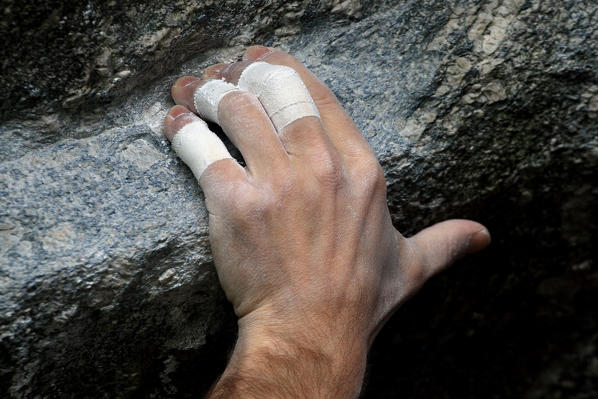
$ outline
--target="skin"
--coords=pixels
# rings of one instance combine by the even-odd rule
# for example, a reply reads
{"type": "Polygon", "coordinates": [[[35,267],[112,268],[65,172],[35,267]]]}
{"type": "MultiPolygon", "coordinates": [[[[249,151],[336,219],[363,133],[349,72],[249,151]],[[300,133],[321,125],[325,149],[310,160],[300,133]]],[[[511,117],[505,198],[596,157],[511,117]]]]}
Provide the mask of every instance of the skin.
{"type": "Polygon", "coordinates": [[[200,179],[208,210],[211,246],[220,282],[238,317],[238,340],[226,370],[209,394],[209,398],[354,398],[359,395],[364,375],[367,352],[376,334],[393,312],[422,286],[426,280],[462,256],[480,250],[490,243],[489,232],[480,223],[464,220],[452,220],[434,225],[407,239],[393,227],[386,200],[386,186],[383,172],[372,150],[330,90],[296,59],[285,52],[255,45],[247,50],[241,63],[208,67],[202,77],[181,77],[172,88],[172,96],[177,105],[171,109],[165,120],[165,134],[170,140],[181,127],[197,118],[193,104],[193,91],[210,79],[224,79],[235,84],[244,68],[256,60],[293,67],[302,78],[319,110],[322,119],[306,117],[289,124],[278,135],[256,96],[245,92],[228,93],[221,101],[218,112],[222,129],[242,153],[248,165],[244,168],[230,158],[210,164],[200,179]]]}

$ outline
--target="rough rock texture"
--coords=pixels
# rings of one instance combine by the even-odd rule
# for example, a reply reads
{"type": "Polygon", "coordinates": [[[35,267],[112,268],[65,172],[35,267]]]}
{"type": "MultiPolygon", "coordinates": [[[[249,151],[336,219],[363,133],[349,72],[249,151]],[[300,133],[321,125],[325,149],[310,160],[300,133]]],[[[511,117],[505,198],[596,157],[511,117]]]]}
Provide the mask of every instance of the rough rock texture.
{"type": "Polygon", "coordinates": [[[598,4],[593,0],[360,0],[173,2],[154,0],[139,3],[54,1],[21,3],[4,1],[1,20],[0,131],[0,397],[198,397],[222,370],[235,336],[234,317],[217,283],[207,242],[206,212],[192,174],[175,158],[161,132],[161,119],[170,105],[168,86],[178,75],[198,73],[210,63],[235,60],[246,44],[257,42],[282,46],[306,62],[338,95],[375,149],[388,177],[389,203],[396,225],[407,234],[444,217],[469,217],[487,224],[495,236],[492,247],[431,281],[421,293],[395,315],[374,345],[364,398],[593,398],[598,396],[598,277],[597,260],[598,84],[598,4]]]}

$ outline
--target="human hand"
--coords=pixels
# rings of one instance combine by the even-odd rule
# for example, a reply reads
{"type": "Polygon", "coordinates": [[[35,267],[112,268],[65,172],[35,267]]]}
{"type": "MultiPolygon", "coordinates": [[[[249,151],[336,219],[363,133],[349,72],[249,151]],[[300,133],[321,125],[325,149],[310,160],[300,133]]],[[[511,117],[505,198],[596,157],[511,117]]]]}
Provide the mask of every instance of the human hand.
{"type": "Polygon", "coordinates": [[[207,69],[202,78],[182,77],[173,85],[172,95],[177,105],[171,109],[165,120],[165,134],[196,175],[205,194],[212,250],[220,282],[239,319],[239,338],[232,359],[213,395],[231,397],[240,392],[243,397],[354,397],[359,393],[368,347],[388,317],[429,278],[463,255],[480,250],[490,242],[490,236],[483,226],[472,221],[454,220],[435,225],[410,238],[405,238],[393,227],[386,200],[386,186],[383,172],[372,150],[330,90],[296,59],[282,51],[255,46],[248,49],[242,62],[226,65],[220,64],[207,69]],[[292,100],[285,116],[285,98],[302,90],[291,75],[282,80],[271,79],[270,69],[256,69],[251,93],[215,85],[223,96],[214,102],[214,91],[199,90],[211,81],[222,79],[236,85],[246,68],[255,62],[287,66],[297,72],[317,108],[317,112],[311,112],[309,102],[297,106],[292,100]],[[218,123],[243,156],[248,166],[242,167],[230,157],[216,137],[202,130],[198,113],[218,123]],[[272,102],[282,106],[277,113],[272,111],[272,102]],[[182,140],[187,133],[196,138],[182,140]]]}

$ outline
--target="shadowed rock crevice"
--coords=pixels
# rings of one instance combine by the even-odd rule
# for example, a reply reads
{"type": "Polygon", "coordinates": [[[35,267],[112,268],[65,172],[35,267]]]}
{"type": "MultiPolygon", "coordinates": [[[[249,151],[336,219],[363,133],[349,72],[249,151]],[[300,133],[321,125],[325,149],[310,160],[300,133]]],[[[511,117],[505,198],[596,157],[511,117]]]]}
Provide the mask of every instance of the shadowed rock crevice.
{"type": "Polygon", "coordinates": [[[210,49],[240,46],[255,40],[260,41],[297,34],[313,25],[338,21],[345,24],[381,7],[386,2],[362,1],[308,1],[286,2],[257,1],[247,2],[238,0],[193,2],[179,1],[165,3],[159,0],[125,4],[110,2],[35,1],[24,4],[7,4],[0,27],[0,36],[5,44],[3,58],[10,56],[10,62],[3,62],[0,84],[2,93],[0,99],[2,120],[14,118],[17,111],[19,118],[30,118],[32,111],[42,116],[50,111],[92,111],[97,107],[116,102],[132,89],[149,83],[156,77],[175,71],[181,63],[203,54],[210,49]]]}

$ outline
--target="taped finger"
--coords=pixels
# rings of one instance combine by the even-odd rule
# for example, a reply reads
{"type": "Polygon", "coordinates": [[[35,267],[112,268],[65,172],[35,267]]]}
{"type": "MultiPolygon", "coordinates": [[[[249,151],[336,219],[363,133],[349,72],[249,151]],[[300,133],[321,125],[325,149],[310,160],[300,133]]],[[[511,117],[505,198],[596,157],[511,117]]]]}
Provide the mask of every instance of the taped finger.
{"type": "Polygon", "coordinates": [[[194,84],[172,90],[175,102],[182,104],[194,103],[193,110],[203,118],[219,124],[232,143],[240,150],[247,164],[246,171],[249,175],[258,175],[271,174],[273,169],[284,168],[284,164],[288,161],[284,148],[270,119],[255,94],[238,89],[236,86],[221,79],[214,80],[194,78],[194,84]],[[185,88],[192,86],[192,90],[185,88]]]}
{"type": "Polygon", "coordinates": [[[172,144],[172,147],[180,158],[191,170],[198,181],[207,168],[212,164],[218,161],[232,158],[224,144],[215,133],[210,130],[205,122],[184,107],[180,106],[175,106],[168,114],[165,121],[165,134],[172,144]]]}
{"type": "Polygon", "coordinates": [[[319,110],[323,124],[334,145],[343,155],[357,159],[361,159],[364,155],[369,157],[373,154],[367,142],[330,89],[304,65],[292,55],[278,49],[259,46],[251,46],[246,52],[243,59],[247,62],[254,62],[261,61],[276,65],[284,65],[292,68],[297,71],[310,93],[319,110]]]}
{"type": "Polygon", "coordinates": [[[218,116],[218,109],[221,101],[227,94],[240,90],[236,86],[223,80],[209,80],[196,89],[193,95],[193,100],[194,106],[198,114],[202,117],[213,122],[220,124],[218,116]]]}
{"type": "Polygon", "coordinates": [[[259,101],[284,147],[287,153],[293,158],[310,161],[316,161],[321,158],[324,152],[331,154],[335,151],[322,125],[318,109],[309,92],[298,73],[291,67],[271,64],[264,62],[243,61],[222,67],[218,67],[211,76],[235,84],[244,92],[252,93],[259,101]]]}
{"type": "Polygon", "coordinates": [[[318,110],[310,94],[298,73],[290,67],[270,64],[265,62],[254,62],[245,67],[239,78],[238,83],[239,88],[256,94],[279,134],[286,126],[299,119],[310,116],[320,118],[318,110]]]}

